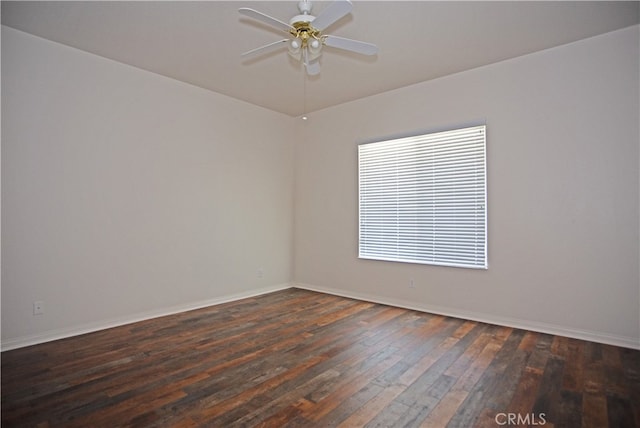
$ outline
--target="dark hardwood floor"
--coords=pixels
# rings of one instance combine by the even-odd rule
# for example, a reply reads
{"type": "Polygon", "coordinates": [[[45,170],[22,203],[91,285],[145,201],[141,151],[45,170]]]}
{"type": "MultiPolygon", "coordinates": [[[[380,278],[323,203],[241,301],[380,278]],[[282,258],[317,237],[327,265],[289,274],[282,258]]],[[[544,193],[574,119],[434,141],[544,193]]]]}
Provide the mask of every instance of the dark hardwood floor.
{"type": "Polygon", "coordinates": [[[640,427],[640,351],[418,312],[295,289],[275,293],[2,353],[2,427],[201,427],[261,426],[268,427],[464,427],[535,426],[558,427],[640,427]]]}

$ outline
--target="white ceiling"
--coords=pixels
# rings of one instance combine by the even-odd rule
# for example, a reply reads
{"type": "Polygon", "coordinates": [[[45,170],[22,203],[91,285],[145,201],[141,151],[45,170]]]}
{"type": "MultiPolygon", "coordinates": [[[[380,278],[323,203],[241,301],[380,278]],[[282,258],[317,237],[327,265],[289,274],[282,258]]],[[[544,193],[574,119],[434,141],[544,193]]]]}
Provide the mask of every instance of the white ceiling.
{"type": "MultiPolygon", "coordinates": [[[[240,7],[251,7],[286,22],[297,13],[297,1],[237,1],[56,2],[2,1],[2,24],[48,39],[71,46],[293,116],[416,83],[522,55],[640,23],[639,2],[602,1],[598,2],[532,2],[518,1],[510,2],[354,1],[353,12],[332,26],[324,33],[375,43],[380,48],[377,57],[365,57],[325,47],[321,61],[322,70],[319,76],[306,77],[300,65],[290,58],[284,50],[248,60],[240,58],[240,53],[285,37],[279,31],[240,15],[236,10],[240,7]]],[[[314,15],[318,14],[330,2],[314,1],[314,15]]]]}

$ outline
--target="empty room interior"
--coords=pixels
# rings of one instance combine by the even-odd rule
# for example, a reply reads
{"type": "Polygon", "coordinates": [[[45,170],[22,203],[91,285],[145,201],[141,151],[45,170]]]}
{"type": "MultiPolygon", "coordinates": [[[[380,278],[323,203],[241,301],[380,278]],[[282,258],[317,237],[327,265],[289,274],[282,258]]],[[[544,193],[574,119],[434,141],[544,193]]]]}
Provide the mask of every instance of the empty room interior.
{"type": "Polygon", "coordinates": [[[640,2],[583,2],[280,1],[120,2],[2,1],[1,66],[1,395],[2,427],[68,426],[469,427],[475,426],[640,427],[640,2]]]}

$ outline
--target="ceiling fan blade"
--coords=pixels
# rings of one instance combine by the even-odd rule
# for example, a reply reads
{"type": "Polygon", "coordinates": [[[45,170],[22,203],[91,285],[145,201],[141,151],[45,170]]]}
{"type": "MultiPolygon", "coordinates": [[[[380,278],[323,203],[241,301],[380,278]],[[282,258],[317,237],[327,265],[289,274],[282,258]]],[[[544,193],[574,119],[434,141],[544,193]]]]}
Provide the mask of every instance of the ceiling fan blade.
{"type": "Polygon", "coordinates": [[[288,39],[283,39],[251,50],[243,53],[242,52],[241,56],[245,56],[261,54],[277,50],[278,49],[284,47],[284,43],[288,42],[288,39]]]}
{"type": "Polygon", "coordinates": [[[320,31],[322,31],[349,13],[352,9],[352,3],[348,0],[336,0],[323,9],[320,13],[312,22],[313,27],[320,31]]]}
{"type": "Polygon", "coordinates": [[[315,58],[314,60],[310,61],[309,59],[309,55],[308,48],[304,48],[303,59],[304,64],[306,71],[308,75],[317,75],[320,71],[320,69],[319,58],[315,58]]]}
{"type": "Polygon", "coordinates": [[[315,60],[310,62],[306,64],[306,71],[308,75],[316,75],[320,73],[320,67],[319,60],[317,59],[315,60]]]}
{"type": "Polygon", "coordinates": [[[240,8],[239,13],[262,22],[280,30],[284,31],[288,33],[294,28],[286,23],[256,10],[248,8],[240,8]]]}
{"type": "Polygon", "coordinates": [[[377,46],[373,44],[355,40],[334,36],[328,35],[324,37],[324,45],[353,52],[365,55],[373,55],[377,54],[378,50],[377,46]]]}

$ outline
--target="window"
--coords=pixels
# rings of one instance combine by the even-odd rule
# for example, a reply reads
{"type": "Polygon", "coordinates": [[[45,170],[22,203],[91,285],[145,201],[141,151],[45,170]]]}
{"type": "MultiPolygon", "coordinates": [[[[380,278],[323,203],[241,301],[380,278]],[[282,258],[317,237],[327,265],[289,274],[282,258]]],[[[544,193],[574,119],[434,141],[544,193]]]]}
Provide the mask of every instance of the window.
{"type": "Polygon", "coordinates": [[[359,258],[369,259],[430,264],[472,268],[487,268],[486,234],[486,150],[485,125],[392,140],[361,144],[358,149],[359,175],[359,258]]]}

